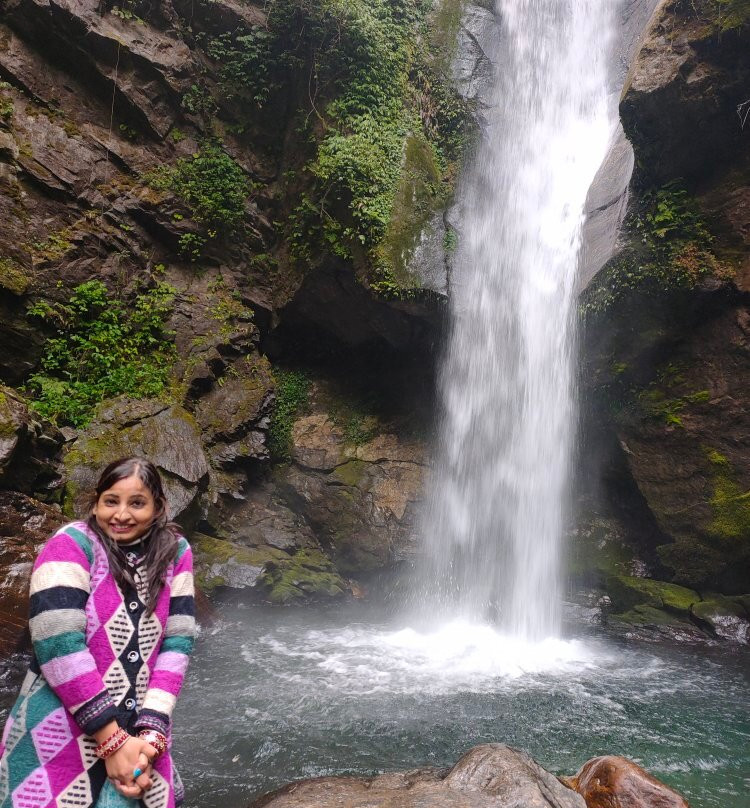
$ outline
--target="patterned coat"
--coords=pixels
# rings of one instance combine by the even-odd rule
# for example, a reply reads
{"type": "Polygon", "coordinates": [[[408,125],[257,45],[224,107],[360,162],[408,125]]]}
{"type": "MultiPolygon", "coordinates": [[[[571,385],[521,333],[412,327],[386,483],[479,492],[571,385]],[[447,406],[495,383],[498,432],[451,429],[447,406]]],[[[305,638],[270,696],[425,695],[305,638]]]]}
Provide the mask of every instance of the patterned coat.
{"type": "MultiPolygon", "coordinates": [[[[111,574],[102,542],[84,522],[74,522],[60,529],[45,545],[34,565],[31,579],[30,624],[34,658],[7,722],[0,746],[0,808],[92,808],[106,779],[105,763],[94,756],[95,741],[91,735],[114,718],[133,734],[147,726],[168,736],[171,748],[171,716],[193,646],[195,630],[191,548],[181,536],[176,560],[170,566],[153,615],[146,616],[145,601],[147,592],[142,543],[128,549],[137,589],[122,591],[111,574]]],[[[182,786],[168,752],[159,757],[154,766],[154,784],[140,802],[148,808],[174,808],[182,803],[182,786]]]]}

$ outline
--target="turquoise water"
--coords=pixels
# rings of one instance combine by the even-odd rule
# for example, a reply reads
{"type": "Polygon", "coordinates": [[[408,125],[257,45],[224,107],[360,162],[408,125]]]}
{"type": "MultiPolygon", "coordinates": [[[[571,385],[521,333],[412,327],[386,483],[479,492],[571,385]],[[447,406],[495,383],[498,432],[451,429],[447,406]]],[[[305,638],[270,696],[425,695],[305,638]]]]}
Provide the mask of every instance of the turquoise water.
{"type": "Polygon", "coordinates": [[[176,757],[186,782],[190,806],[209,800],[226,808],[244,808],[250,799],[292,779],[342,773],[369,774],[426,765],[449,766],[473,745],[496,740],[527,750],[544,766],[557,774],[571,774],[592,756],[609,753],[626,755],[684,794],[694,808],[747,808],[750,803],[750,655],[723,649],[702,650],[623,644],[591,632],[568,640],[528,646],[503,637],[489,627],[464,624],[424,629],[356,604],[333,611],[224,607],[224,619],[201,636],[176,716],[176,757]]]}

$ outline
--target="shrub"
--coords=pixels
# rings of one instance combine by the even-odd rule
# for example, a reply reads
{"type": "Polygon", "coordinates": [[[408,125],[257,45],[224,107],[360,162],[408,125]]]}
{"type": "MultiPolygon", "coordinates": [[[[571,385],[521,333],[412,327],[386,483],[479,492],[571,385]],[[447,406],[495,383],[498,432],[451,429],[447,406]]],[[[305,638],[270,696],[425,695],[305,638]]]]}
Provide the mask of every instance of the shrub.
{"type": "Polygon", "coordinates": [[[43,301],[29,307],[28,314],[49,322],[55,333],[46,342],[39,370],[28,378],[26,388],[32,399],[32,405],[41,415],[59,423],[82,427],[89,422],[98,403],[107,398],[122,394],[138,397],[157,396],[164,392],[175,355],[175,348],[169,333],[164,331],[164,322],[171,309],[175,290],[164,282],[138,295],[129,304],[109,292],[101,281],[93,280],[77,286],[67,304],[50,304],[43,301]]]}
{"type": "Polygon", "coordinates": [[[308,400],[310,384],[309,380],[303,373],[296,371],[279,371],[275,374],[277,383],[275,407],[271,418],[268,436],[269,449],[272,459],[279,461],[287,461],[291,458],[292,440],[292,428],[295,418],[306,405],[308,400]]]}

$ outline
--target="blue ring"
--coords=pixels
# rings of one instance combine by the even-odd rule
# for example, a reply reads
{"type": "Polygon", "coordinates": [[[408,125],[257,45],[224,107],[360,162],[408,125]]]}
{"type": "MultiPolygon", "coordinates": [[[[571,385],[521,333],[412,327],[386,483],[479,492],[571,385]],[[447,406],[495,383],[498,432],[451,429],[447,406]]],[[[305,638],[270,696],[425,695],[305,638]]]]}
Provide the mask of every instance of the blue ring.
{"type": "Polygon", "coordinates": [[[133,777],[136,778],[140,776],[143,773],[141,769],[140,768],[136,768],[133,773],[133,777]]]}

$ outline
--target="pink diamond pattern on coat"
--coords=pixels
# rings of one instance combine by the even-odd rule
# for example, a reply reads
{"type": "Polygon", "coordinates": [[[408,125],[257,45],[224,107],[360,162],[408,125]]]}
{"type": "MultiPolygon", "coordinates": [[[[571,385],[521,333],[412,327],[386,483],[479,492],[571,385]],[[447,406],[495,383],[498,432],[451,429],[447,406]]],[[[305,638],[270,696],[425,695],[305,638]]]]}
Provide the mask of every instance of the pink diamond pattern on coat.
{"type": "Polygon", "coordinates": [[[33,771],[12,793],[12,802],[13,808],[39,808],[46,805],[53,797],[48,777],[45,771],[41,768],[33,771]]]}
{"type": "Polygon", "coordinates": [[[67,713],[64,707],[60,707],[51,713],[31,730],[31,734],[37,755],[41,763],[46,764],[56,756],[73,738],[68,722],[67,713]]]}

